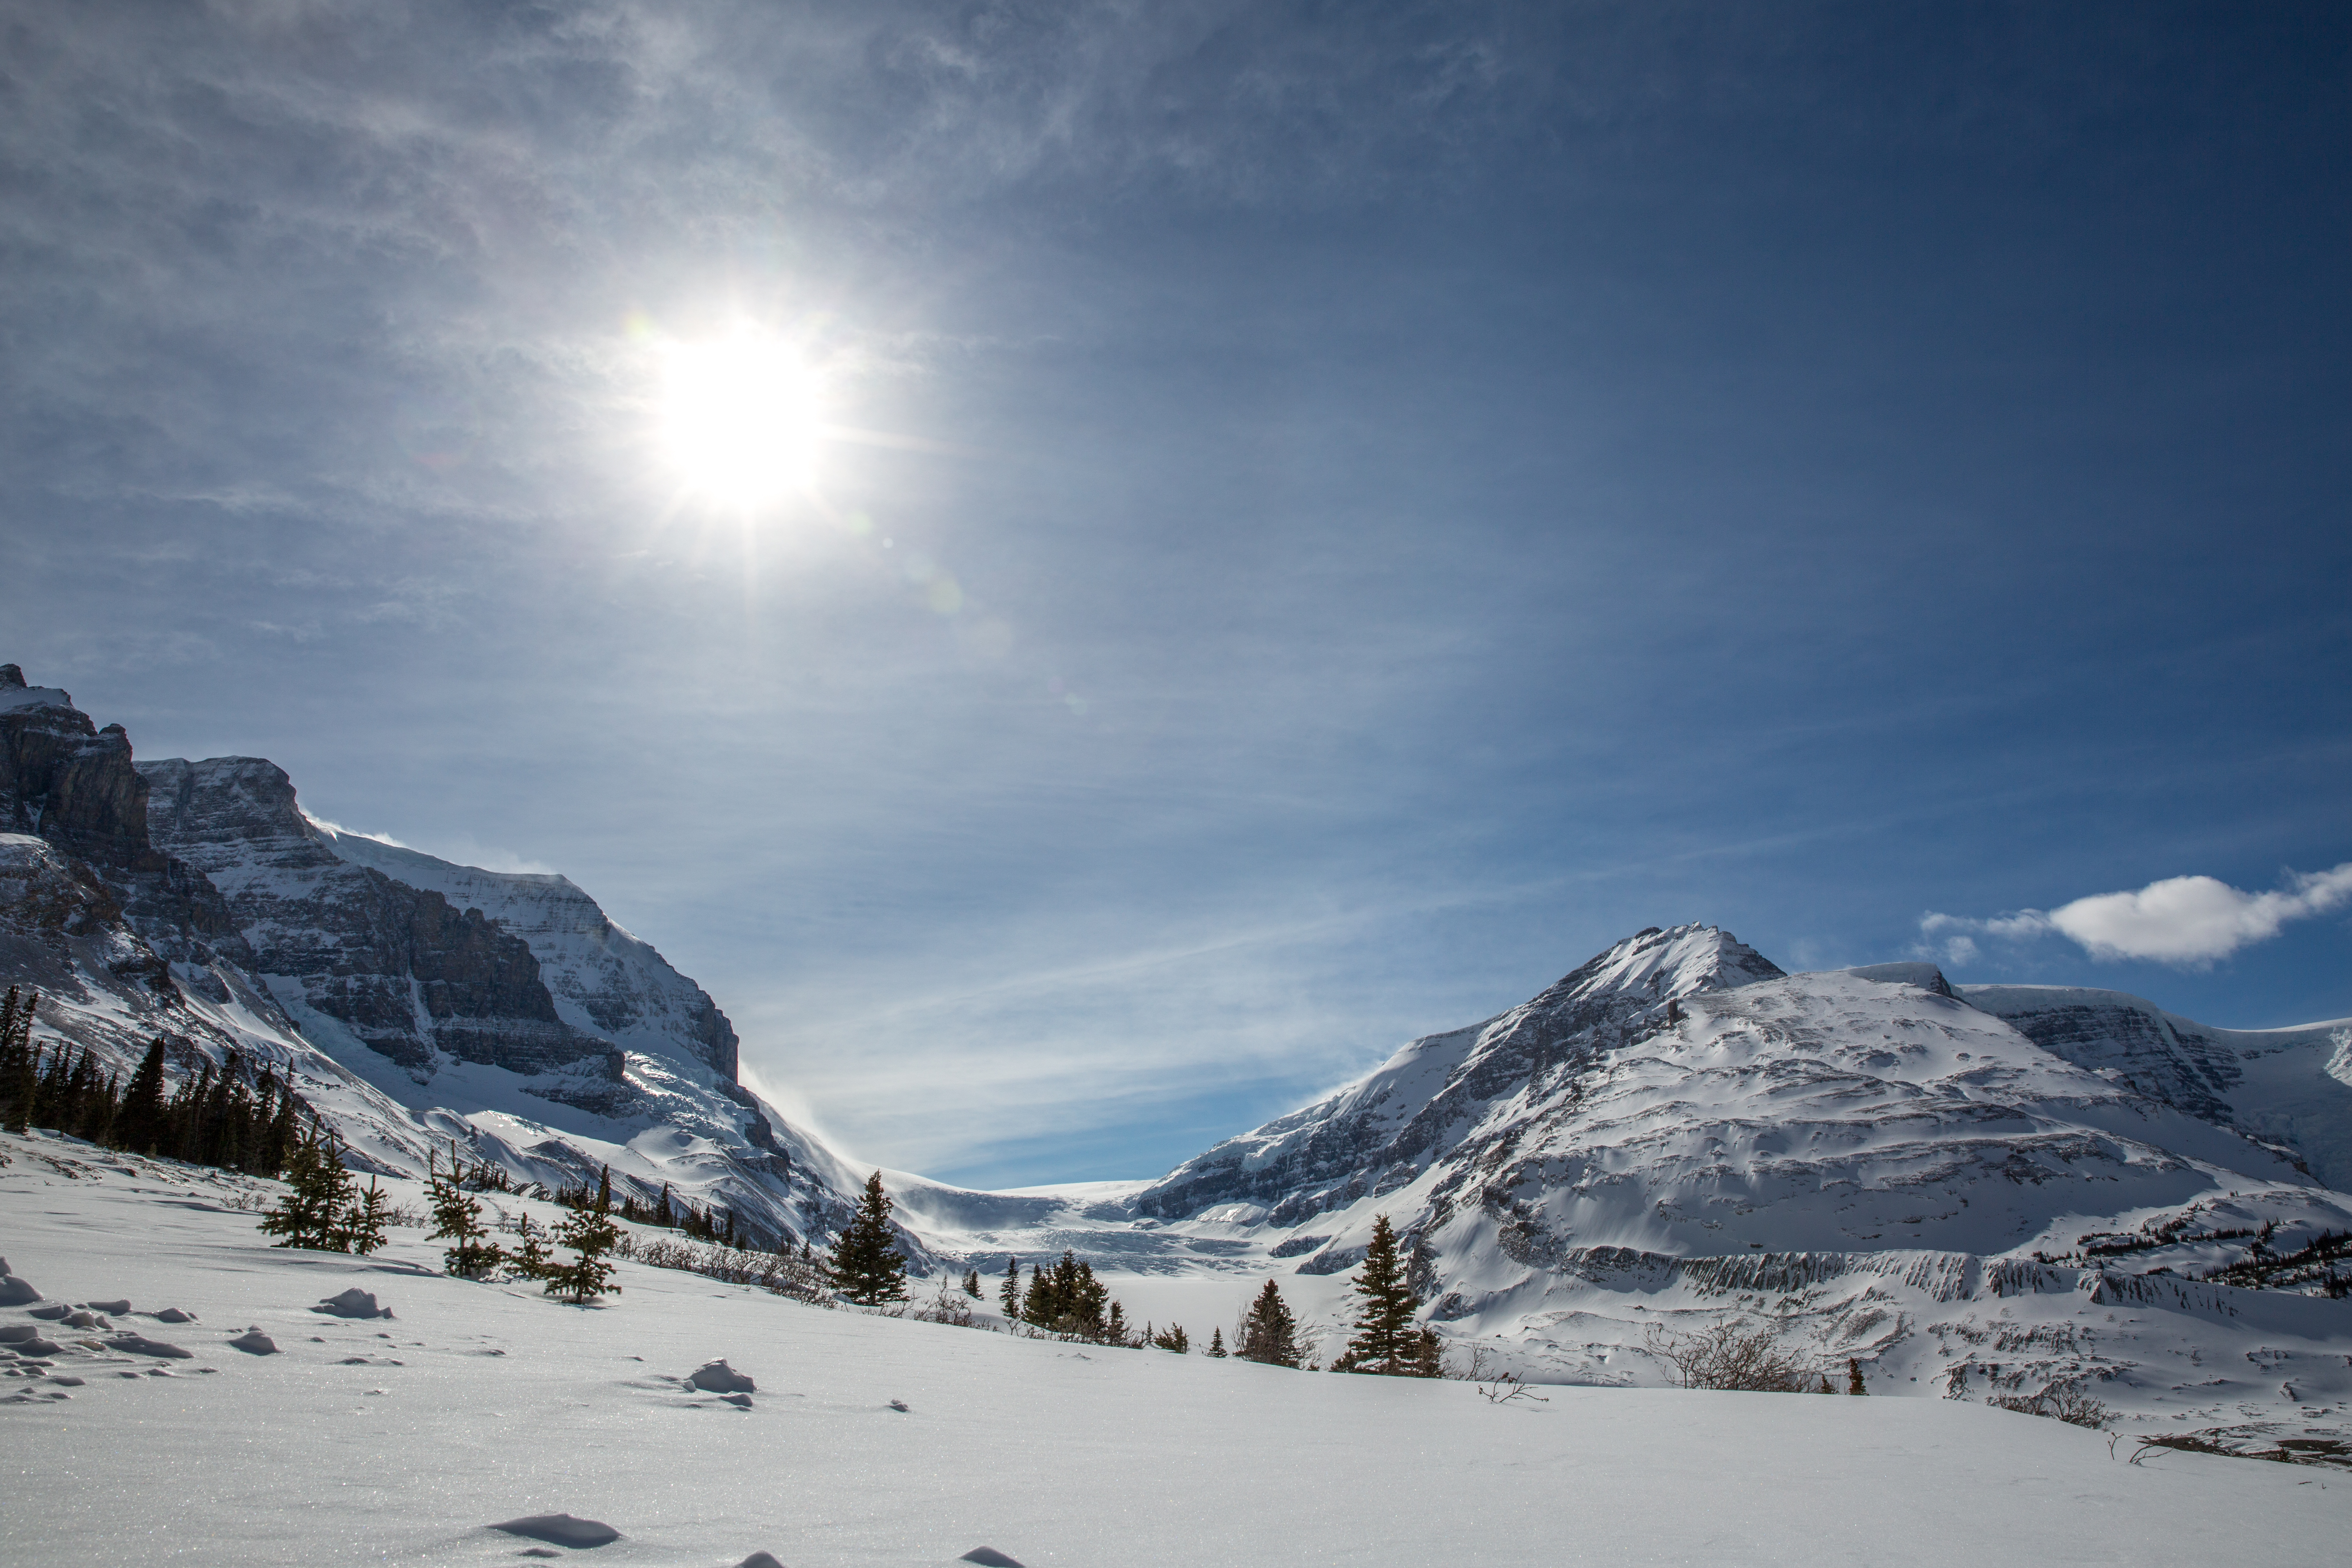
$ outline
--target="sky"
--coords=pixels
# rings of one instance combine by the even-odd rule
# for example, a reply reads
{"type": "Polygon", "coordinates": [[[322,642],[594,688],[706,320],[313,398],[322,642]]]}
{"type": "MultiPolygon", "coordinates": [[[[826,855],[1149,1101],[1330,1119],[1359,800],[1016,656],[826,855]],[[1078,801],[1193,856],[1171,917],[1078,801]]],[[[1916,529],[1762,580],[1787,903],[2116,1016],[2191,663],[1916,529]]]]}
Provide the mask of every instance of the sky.
{"type": "Polygon", "coordinates": [[[1792,971],[1931,955],[1957,980],[2110,985],[2228,1027],[2352,1016],[2352,15],[2337,5],[855,5],[0,4],[0,657],[129,731],[141,756],[267,755],[320,817],[493,869],[561,869],[712,993],[743,1036],[747,1078],[860,1159],[984,1186],[1149,1176],[1368,1069],[1407,1038],[1497,1014],[1642,926],[1716,923],[1792,971]]]}

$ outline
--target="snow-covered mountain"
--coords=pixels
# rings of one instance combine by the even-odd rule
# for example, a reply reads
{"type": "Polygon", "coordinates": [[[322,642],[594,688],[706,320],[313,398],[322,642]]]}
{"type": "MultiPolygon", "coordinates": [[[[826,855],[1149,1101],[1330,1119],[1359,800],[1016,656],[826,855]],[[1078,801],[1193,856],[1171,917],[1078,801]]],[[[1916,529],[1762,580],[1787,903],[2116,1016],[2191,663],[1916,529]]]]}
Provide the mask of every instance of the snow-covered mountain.
{"type": "MultiPolygon", "coordinates": [[[[1526,1004],[1483,1023],[1411,1042],[1369,1076],[1313,1105],[1218,1145],[1152,1184],[1071,1194],[1034,1237],[1066,1241],[1135,1276],[1126,1293],[1162,1316],[1183,1306],[1177,1278],[1291,1276],[1285,1287],[1327,1333],[1347,1313],[1344,1275],[1361,1259],[1375,1215],[1387,1215],[1412,1247],[1413,1276],[1433,1320],[1453,1339],[1506,1347],[1532,1375],[1573,1383],[1656,1383],[1649,1331],[1736,1312],[1771,1318],[1826,1359],[1855,1358],[1895,1392],[2032,1394],[2053,1384],[2082,1387],[2137,1415],[2242,1429],[2347,1435],[2352,1300],[2238,1288],[2194,1278],[2264,1243],[2273,1258],[2352,1226],[2352,1202],[2303,1168],[2319,1143],[2247,1136],[2229,1110],[2147,1091],[2118,1068],[2058,1055],[1923,963],[1791,976],[1715,927],[1691,925],[1630,936],[1526,1004]]],[[[2326,1074],[2313,1045],[2329,1027],[2243,1037],[2171,1023],[2253,1068],[2300,1049],[2294,1072],[2326,1074]]]]}
{"type": "Polygon", "coordinates": [[[361,1163],[388,1172],[421,1172],[428,1151],[454,1138],[524,1182],[573,1184],[609,1165],[618,1184],[651,1194],[665,1184],[699,1205],[722,1205],[768,1238],[821,1237],[837,1226],[862,1177],[737,1082],[737,1037],[711,999],[564,879],[492,874],[325,826],[305,816],[284,771],[252,757],[136,763],[120,725],[99,731],[61,689],[26,686],[16,666],[0,666],[0,978],[42,991],[41,1023],[125,1069],[159,1034],[173,1042],[179,1068],[233,1051],[292,1074],[308,1100],[336,1124],[361,1163]]]}
{"type": "MultiPolygon", "coordinates": [[[[1602,1384],[1662,1381],[1650,1334],[1739,1313],[1772,1320],[1826,1360],[1855,1359],[1884,1390],[1965,1396],[2084,1388],[2136,1419],[2352,1442],[2352,1300],[2328,1298],[2325,1267],[2280,1271],[2270,1263],[2351,1225],[2352,1021],[2258,1032],[2210,1029],[2117,992],[1951,984],[1925,963],[1792,975],[1716,927],[1692,924],[1626,937],[1529,1001],[1479,1024],[1413,1040],[1363,1079],[1302,1110],[1221,1143],[1157,1180],[982,1194],[886,1172],[919,1273],[1077,1251],[1140,1319],[1222,1324],[1268,1275],[1280,1275],[1310,1331],[1332,1333],[1377,1215],[1397,1225],[1428,1317],[1447,1338],[1502,1351],[1536,1378],[1602,1384]]],[[[564,1184],[609,1164],[617,1183],[725,1205],[770,1237],[822,1238],[838,1225],[862,1174],[736,1082],[736,1036],[713,1000],[566,879],[465,868],[308,817],[287,774],[259,758],[132,763],[129,737],[0,666],[0,980],[42,989],[42,1024],[125,1065],[161,1033],[186,1063],[234,1050],[281,1067],[373,1168],[415,1173],[431,1143],[455,1136],[523,1180],[564,1184]]]]}

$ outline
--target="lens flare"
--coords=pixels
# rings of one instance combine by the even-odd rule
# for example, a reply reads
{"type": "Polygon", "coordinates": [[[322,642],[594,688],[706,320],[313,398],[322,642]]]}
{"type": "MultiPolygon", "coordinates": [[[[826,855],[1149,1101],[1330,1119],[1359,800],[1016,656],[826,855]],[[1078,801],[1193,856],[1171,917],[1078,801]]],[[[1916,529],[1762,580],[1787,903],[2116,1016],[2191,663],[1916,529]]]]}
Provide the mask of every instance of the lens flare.
{"type": "Polygon", "coordinates": [[[721,339],[669,345],[664,357],[663,430],[669,455],[690,488],[715,500],[749,510],[769,505],[810,488],[814,481],[819,395],[817,382],[793,344],[754,330],[741,329],[721,339]]]}

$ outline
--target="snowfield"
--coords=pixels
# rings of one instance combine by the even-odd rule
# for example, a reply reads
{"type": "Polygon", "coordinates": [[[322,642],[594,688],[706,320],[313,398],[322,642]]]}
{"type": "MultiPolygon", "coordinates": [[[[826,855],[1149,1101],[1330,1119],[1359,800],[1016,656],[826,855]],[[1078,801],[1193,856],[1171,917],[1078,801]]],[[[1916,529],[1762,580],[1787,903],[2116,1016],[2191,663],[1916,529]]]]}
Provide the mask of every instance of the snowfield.
{"type": "Polygon", "coordinates": [[[272,1185],[42,1136],[0,1138],[0,1255],[51,1303],[130,1305],[88,1329],[30,1317],[31,1302],[0,1308],[0,1329],[36,1326],[58,1349],[0,1381],[0,1532],[10,1564],[487,1563],[589,1554],[595,1563],[733,1565],[761,1551],[792,1568],[953,1563],[983,1545],[1032,1568],[1265,1563],[1607,1564],[2326,1563],[2343,1562],[2352,1479],[2337,1471],[2162,1451],[2131,1465],[2132,1441],[1954,1400],[1684,1393],[1653,1388],[1541,1387],[1542,1403],[1492,1404],[1470,1384],[1313,1374],[1156,1352],[1094,1348],[810,1307],[685,1274],[623,1264],[621,1295],[593,1310],[564,1307],[524,1289],[441,1277],[436,1247],[408,1226],[374,1258],[269,1248],[249,1213],[272,1185]],[[619,1537],[579,1550],[488,1527],[557,1513],[605,1522],[619,1537]],[[740,1406],[684,1380],[720,1357],[756,1384],[740,1406]],[[347,1319],[310,1310],[350,1289],[377,1297],[390,1319],[347,1319]],[[112,1348],[124,1332],[189,1352],[185,1358],[112,1348]],[[257,1327],[278,1353],[231,1348],[257,1327]]]}

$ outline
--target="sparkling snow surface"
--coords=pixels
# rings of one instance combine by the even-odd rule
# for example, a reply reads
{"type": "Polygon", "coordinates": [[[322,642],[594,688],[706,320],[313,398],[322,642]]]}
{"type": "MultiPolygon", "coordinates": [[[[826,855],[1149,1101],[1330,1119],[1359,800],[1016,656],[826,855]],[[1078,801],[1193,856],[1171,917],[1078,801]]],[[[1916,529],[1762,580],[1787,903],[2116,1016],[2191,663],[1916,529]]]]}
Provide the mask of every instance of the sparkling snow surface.
{"type": "Polygon", "coordinates": [[[53,1301],[130,1301],[113,1327],[192,1351],[185,1360],[100,1350],[113,1335],[76,1332],[46,1368],[0,1382],[0,1436],[11,1484],[0,1495],[0,1531],[10,1563],[460,1563],[575,1553],[488,1528],[551,1514],[604,1522],[620,1533],[593,1562],[730,1565],[762,1551],[789,1565],[949,1564],[983,1544],[1034,1568],[1261,1563],[1600,1564],[1690,1563],[2338,1563],[2352,1517],[2352,1483],[2335,1472],[2168,1452],[2135,1468],[2098,1433],[1957,1402],[1549,1387],[1545,1404],[1491,1405],[1469,1385],[1309,1374],[1159,1352],[1099,1350],[805,1307],[688,1276],[624,1265],[625,1294],[588,1311],[430,1272],[436,1255],[408,1227],[375,1259],[269,1249],[232,1200],[254,1183],[100,1154],[61,1139],[0,1139],[0,1251],[53,1301]],[[746,1408],[685,1385],[694,1370],[720,1357],[757,1384],[746,1408]],[[354,1287],[393,1310],[390,1320],[342,1320],[309,1309],[354,1287]],[[279,1353],[229,1348],[257,1325],[279,1353]],[[196,1316],[170,1325],[146,1315],[170,1307],[196,1316]]]}

